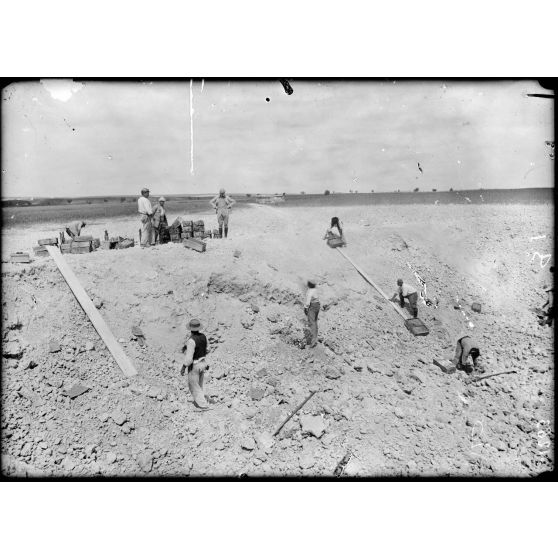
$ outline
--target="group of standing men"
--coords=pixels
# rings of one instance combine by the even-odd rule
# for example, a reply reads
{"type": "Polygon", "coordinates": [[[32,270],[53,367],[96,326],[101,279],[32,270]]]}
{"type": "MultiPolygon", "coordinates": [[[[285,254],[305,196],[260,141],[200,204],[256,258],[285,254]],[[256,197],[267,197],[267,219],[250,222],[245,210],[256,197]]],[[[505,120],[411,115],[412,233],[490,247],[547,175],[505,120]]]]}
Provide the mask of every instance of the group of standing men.
{"type": "Polygon", "coordinates": [[[141,223],[140,244],[143,248],[155,245],[159,241],[163,226],[167,228],[168,224],[165,208],[166,198],[160,197],[155,208],[152,207],[149,197],[150,190],[144,187],[141,191],[141,195],[138,199],[138,211],[141,216],[141,223]]]}
{"type": "MultiPolygon", "coordinates": [[[[140,243],[142,247],[153,246],[159,242],[163,229],[168,227],[168,222],[165,209],[166,198],[160,197],[158,201],[158,205],[153,208],[149,199],[150,190],[144,187],[141,191],[141,195],[138,199],[138,211],[141,216],[141,231],[140,243]]],[[[210,201],[211,206],[215,209],[217,216],[221,238],[226,238],[228,234],[230,210],[235,202],[231,197],[226,194],[225,189],[221,188],[219,194],[210,201]]]]}

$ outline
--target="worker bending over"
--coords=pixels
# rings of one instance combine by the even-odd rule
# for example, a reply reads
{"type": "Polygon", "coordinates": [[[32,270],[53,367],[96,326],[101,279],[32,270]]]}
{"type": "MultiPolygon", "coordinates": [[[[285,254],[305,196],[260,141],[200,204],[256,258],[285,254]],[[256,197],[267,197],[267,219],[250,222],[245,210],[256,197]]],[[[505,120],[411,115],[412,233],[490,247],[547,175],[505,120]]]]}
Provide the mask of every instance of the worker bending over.
{"type": "Polygon", "coordinates": [[[468,372],[472,371],[467,363],[469,356],[472,358],[473,364],[473,370],[477,370],[477,362],[480,355],[479,345],[474,339],[467,335],[460,338],[457,342],[454,359],[452,361],[456,366],[458,370],[464,370],[468,372]]]}
{"type": "Polygon", "coordinates": [[[418,295],[417,290],[413,287],[405,283],[404,283],[402,279],[397,279],[398,290],[394,294],[391,299],[392,300],[399,298],[400,307],[404,308],[405,304],[405,298],[408,300],[413,318],[418,318],[418,306],[417,308],[418,295]]]}
{"type": "Polygon", "coordinates": [[[221,188],[218,195],[213,198],[210,203],[215,210],[217,214],[219,230],[220,230],[221,238],[227,237],[228,233],[229,214],[233,204],[236,202],[226,194],[225,189],[221,188]],[[224,229],[224,237],[223,234],[223,227],[224,229]]]}
{"type": "Polygon", "coordinates": [[[68,235],[72,240],[80,236],[80,233],[83,227],[87,226],[86,225],[85,221],[77,221],[70,223],[66,228],[66,232],[68,235]]]}
{"type": "Polygon", "coordinates": [[[205,335],[200,332],[201,325],[199,319],[192,319],[189,323],[190,336],[181,350],[185,355],[181,372],[183,376],[186,369],[188,372],[188,385],[196,406],[201,409],[208,409],[208,404],[203,391],[204,376],[206,371],[209,367],[205,360],[207,353],[207,340],[205,335]]]}

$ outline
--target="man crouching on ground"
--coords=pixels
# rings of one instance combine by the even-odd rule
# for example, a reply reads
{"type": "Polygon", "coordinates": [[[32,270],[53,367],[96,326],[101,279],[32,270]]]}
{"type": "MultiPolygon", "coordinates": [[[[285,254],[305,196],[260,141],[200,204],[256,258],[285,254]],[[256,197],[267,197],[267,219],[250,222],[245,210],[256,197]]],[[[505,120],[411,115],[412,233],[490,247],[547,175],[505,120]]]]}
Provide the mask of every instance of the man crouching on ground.
{"type": "Polygon", "coordinates": [[[190,336],[181,350],[185,355],[181,372],[183,376],[186,369],[188,372],[188,385],[196,406],[201,409],[208,409],[208,404],[204,394],[203,388],[204,376],[206,371],[209,367],[205,360],[207,352],[207,340],[205,335],[200,332],[201,325],[199,319],[192,319],[189,323],[190,336]]]}
{"type": "Polygon", "coordinates": [[[456,346],[455,355],[452,361],[456,366],[458,370],[463,370],[468,373],[475,372],[482,372],[483,368],[478,361],[480,356],[480,352],[479,345],[471,336],[465,335],[458,340],[456,346]],[[473,368],[467,363],[470,356],[473,363],[473,368]]]}

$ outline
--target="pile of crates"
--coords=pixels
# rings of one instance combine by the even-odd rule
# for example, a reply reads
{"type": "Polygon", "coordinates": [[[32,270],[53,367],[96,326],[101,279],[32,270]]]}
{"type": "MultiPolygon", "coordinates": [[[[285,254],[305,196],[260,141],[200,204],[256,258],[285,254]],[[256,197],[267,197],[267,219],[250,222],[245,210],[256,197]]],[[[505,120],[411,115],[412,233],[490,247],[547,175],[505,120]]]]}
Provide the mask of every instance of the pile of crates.
{"type": "Polygon", "coordinates": [[[48,251],[45,247],[49,245],[52,246],[58,246],[58,238],[47,238],[38,240],[38,245],[33,247],[33,251],[36,256],[44,257],[49,255],[48,251]]]}
{"type": "Polygon", "coordinates": [[[134,239],[119,236],[117,237],[111,237],[105,240],[100,243],[100,248],[104,250],[113,249],[122,249],[134,247],[135,243],[134,239]]]}
{"type": "Polygon", "coordinates": [[[181,242],[182,225],[182,221],[179,216],[171,225],[169,228],[169,233],[171,242],[181,242]]]}
{"type": "Polygon", "coordinates": [[[194,222],[192,221],[183,220],[182,222],[181,235],[181,239],[185,239],[192,238],[194,235],[194,222]]]}
{"type": "Polygon", "coordinates": [[[62,253],[80,254],[92,252],[100,246],[100,239],[95,239],[91,236],[86,235],[82,236],[78,236],[68,242],[60,243],[60,249],[62,253]]]}
{"type": "Polygon", "coordinates": [[[173,242],[181,242],[187,239],[194,239],[203,240],[209,238],[222,238],[218,229],[205,229],[205,222],[202,220],[192,221],[194,220],[186,220],[178,216],[168,229],[170,236],[170,240],[173,242]]]}
{"type": "Polygon", "coordinates": [[[204,237],[205,229],[205,225],[203,220],[199,220],[193,223],[193,238],[200,238],[200,239],[204,237]]]}

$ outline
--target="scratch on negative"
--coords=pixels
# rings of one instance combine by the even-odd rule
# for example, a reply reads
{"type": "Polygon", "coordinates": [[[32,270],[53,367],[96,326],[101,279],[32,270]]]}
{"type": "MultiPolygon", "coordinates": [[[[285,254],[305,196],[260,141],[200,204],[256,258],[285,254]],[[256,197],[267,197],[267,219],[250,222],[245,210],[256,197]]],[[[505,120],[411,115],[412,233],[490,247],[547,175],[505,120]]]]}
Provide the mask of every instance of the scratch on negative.
{"type": "Polygon", "coordinates": [[[193,80],[190,80],[190,127],[191,159],[191,166],[190,171],[193,176],[194,173],[194,146],[193,117],[194,112],[193,103],[193,80]]]}
{"type": "Polygon", "coordinates": [[[530,260],[533,261],[537,255],[540,259],[540,264],[541,268],[544,268],[548,263],[551,257],[551,254],[544,255],[544,256],[539,253],[540,252],[535,252],[530,260]],[[543,264],[543,259],[546,259],[545,263],[543,264]]]}

